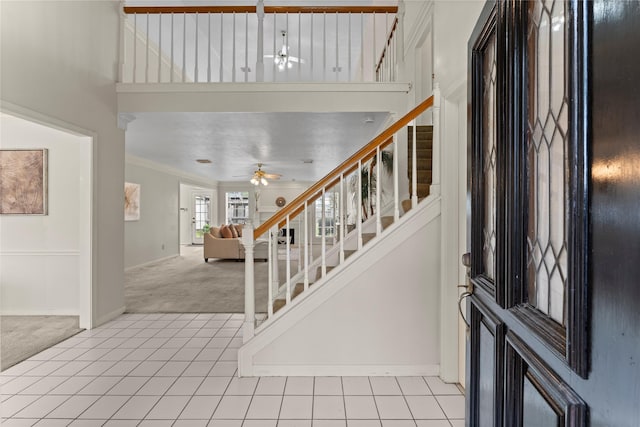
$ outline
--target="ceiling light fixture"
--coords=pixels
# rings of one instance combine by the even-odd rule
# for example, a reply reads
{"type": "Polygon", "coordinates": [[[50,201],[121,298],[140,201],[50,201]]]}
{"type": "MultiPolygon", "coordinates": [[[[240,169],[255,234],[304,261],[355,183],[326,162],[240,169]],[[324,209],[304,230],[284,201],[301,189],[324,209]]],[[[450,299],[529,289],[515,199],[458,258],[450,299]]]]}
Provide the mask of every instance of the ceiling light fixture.
{"type": "Polygon", "coordinates": [[[212,163],[212,161],[208,159],[197,159],[196,162],[203,164],[208,164],[212,163]]]}
{"type": "Polygon", "coordinates": [[[277,66],[280,71],[284,71],[286,67],[287,68],[291,69],[293,65],[289,58],[289,47],[287,44],[287,32],[283,30],[281,33],[283,40],[283,44],[281,48],[274,57],[274,62],[277,66]]]}
{"type": "Polygon", "coordinates": [[[256,186],[260,185],[267,186],[268,182],[265,177],[266,173],[261,169],[262,165],[261,163],[258,163],[258,170],[255,171],[253,176],[249,182],[256,186]]]}

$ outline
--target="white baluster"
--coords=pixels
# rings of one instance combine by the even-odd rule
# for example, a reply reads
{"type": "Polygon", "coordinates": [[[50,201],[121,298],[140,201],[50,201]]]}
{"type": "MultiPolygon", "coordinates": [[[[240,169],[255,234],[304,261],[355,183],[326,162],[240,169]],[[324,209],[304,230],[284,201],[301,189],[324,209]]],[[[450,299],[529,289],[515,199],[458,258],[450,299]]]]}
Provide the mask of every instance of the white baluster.
{"type": "Polygon", "coordinates": [[[157,82],[161,84],[161,67],[162,61],[161,63],[162,55],[162,14],[158,14],[159,30],[159,34],[158,55],[158,63],[157,82]]]}
{"type": "Polygon", "coordinates": [[[326,81],[326,29],[326,12],[323,12],[323,74],[322,72],[323,81],[326,81]]]}
{"type": "Polygon", "coordinates": [[[377,157],[376,166],[376,196],[376,204],[375,208],[376,218],[376,233],[378,236],[382,233],[381,214],[381,193],[382,181],[380,173],[382,160],[381,156],[380,145],[376,149],[376,159],[377,157]]]}
{"type": "Polygon", "coordinates": [[[362,175],[361,170],[362,166],[362,162],[360,159],[358,162],[358,167],[356,171],[357,175],[357,211],[357,223],[358,245],[358,251],[362,248],[363,244],[362,235],[362,175]]]}
{"type": "Polygon", "coordinates": [[[286,220],[285,230],[286,246],[286,303],[289,304],[291,300],[291,280],[290,257],[290,238],[289,233],[290,221],[290,217],[291,216],[287,215],[286,220]]]}
{"type": "Polygon", "coordinates": [[[187,14],[183,12],[182,17],[182,74],[182,84],[187,80],[187,23],[187,14]]]}
{"type": "Polygon", "coordinates": [[[313,32],[314,16],[312,12],[310,15],[310,72],[309,70],[310,76],[310,81],[313,81],[314,63],[314,30],[313,32]]]}
{"type": "MultiPolygon", "coordinates": [[[[273,16],[274,20],[273,25],[273,54],[275,55],[277,54],[276,45],[276,41],[277,37],[276,34],[277,18],[277,14],[274,13],[273,16]]],[[[273,81],[274,83],[277,79],[276,78],[277,74],[275,57],[274,60],[272,64],[273,70],[273,81]]]]}
{"type": "Polygon", "coordinates": [[[441,127],[440,119],[441,99],[441,95],[439,83],[435,83],[433,93],[434,100],[433,107],[433,141],[432,148],[433,146],[432,155],[432,182],[430,186],[430,194],[439,195],[440,193],[440,170],[441,164],[440,160],[441,146],[441,127]]]}
{"type": "MultiPolygon", "coordinates": [[[[124,83],[125,75],[125,66],[126,60],[125,51],[126,41],[124,35],[126,34],[125,27],[126,29],[127,16],[124,12],[124,1],[120,1],[120,19],[119,23],[120,27],[120,34],[123,34],[120,38],[120,49],[118,53],[118,59],[120,62],[118,70],[118,80],[120,83],[124,83]]],[[[135,46],[136,40],[136,35],[134,32],[133,37],[133,42],[135,46]]]]}
{"type": "Polygon", "coordinates": [[[340,228],[339,232],[340,250],[340,263],[343,263],[345,259],[344,248],[344,239],[346,222],[344,216],[344,209],[343,205],[344,195],[344,175],[342,172],[340,175],[340,182],[339,205],[339,218],[340,228]]]}
{"type": "Polygon", "coordinates": [[[393,174],[394,196],[394,223],[398,221],[400,216],[399,205],[399,181],[398,176],[399,172],[398,157],[398,143],[397,132],[393,136],[393,174]]]}
{"type": "Polygon", "coordinates": [[[336,65],[336,73],[335,71],[336,77],[336,81],[340,80],[339,79],[339,52],[338,35],[339,37],[338,28],[338,23],[339,25],[338,19],[339,15],[336,11],[336,26],[335,43],[336,55],[335,53],[336,65]]]}
{"type": "Polygon", "coordinates": [[[171,16],[171,43],[170,54],[171,58],[170,71],[170,82],[173,83],[174,79],[174,14],[172,11],[171,16]]]}
{"type": "Polygon", "coordinates": [[[145,55],[145,83],[148,83],[149,77],[149,13],[147,13],[146,16],[146,38],[145,42],[146,46],[145,55]]]}
{"type": "Polygon", "coordinates": [[[351,37],[351,12],[349,12],[348,15],[348,68],[347,81],[352,81],[351,68],[352,70],[351,64],[352,58],[351,37]]]}
{"type": "Polygon", "coordinates": [[[364,58],[365,60],[364,53],[364,14],[361,12],[360,16],[361,20],[360,24],[361,32],[361,47],[360,52],[361,56],[360,61],[360,69],[361,81],[365,81],[364,72],[364,58]]]}
{"type": "MultiPolygon", "coordinates": [[[[301,17],[302,13],[298,13],[298,35],[297,54],[300,58],[301,56],[301,17]]],[[[301,79],[301,76],[302,62],[298,62],[297,69],[297,73],[298,81],[302,80],[301,79]]],[[[297,262],[300,264],[300,261],[297,262]]]]}
{"type": "Polygon", "coordinates": [[[403,0],[398,1],[398,17],[397,15],[398,23],[396,29],[395,39],[396,39],[397,58],[398,74],[397,78],[400,82],[404,79],[405,73],[404,48],[404,26],[405,4],[403,0]]]}
{"type": "Polygon", "coordinates": [[[377,62],[376,45],[376,40],[377,36],[376,31],[376,15],[374,12],[372,15],[373,24],[372,31],[372,56],[373,68],[374,74],[375,74],[377,62]]]}
{"type": "Polygon", "coordinates": [[[208,25],[207,30],[207,37],[208,41],[207,46],[207,82],[211,84],[211,41],[212,43],[211,34],[211,14],[209,11],[207,14],[207,21],[208,25]]]}
{"type": "Polygon", "coordinates": [[[256,74],[256,82],[264,82],[264,19],[265,15],[264,8],[264,0],[259,0],[257,6],[257,17],[258,21],[257,38],[257,51],[256,74]]]}
{"type": "Polygon", "coordinates": [[[274,296],[278,293],[280,285],[279,276],[278,251],[278,234],[279,230],[276,224],[273,228],[273,237],[271,242],[273,255],[274,257],[274,261],[272,266],[272,270],[274,291],[274,296]]]}
{"type": "Polygon", "coordinates": [[[232,28],[232,38],[233,36],[232,43],[232,82],[236,82],[236,14],[234,11],[232,14],[233,23],[232,28]]]}
{"type": "Polygon", "coordinates": [[[194,82],[198,83],[198,42],[199,36],[198,32],[199,22],[199,15],[197,11],[195,14],[195,36],[194,59],[194,82]]]}
{"type": "Polygon", "coordinates": [[[411,193],[412,208],[416,208],[418,200],[417,191],[417,129],[416,120],[414,119],[411,123],[413,127],[412,132],[413,141],[412,144],[412,189],[411,193]]]}
{"type": "Polygon", "coordinates": [[[298,271],[299,274],[302,270],[302,263],[300,258],[301,256],[300,249],[300,245],[299,241],[300,237],[301,221],[302,221],[300,215],[301,214],[298,214],[297,219],[298,240],[297,249],[297,255],[298,261],[297,259],[298,271]]]}
{"type": "Polygon", "coordinates": [[[255,293],[254,270],[254,252],[253,229],[251,224],[246,224],[243,233],[242,243],[245,249],[245,317],[243,327],[243,343],[245,343],[254,336],[255,330],[255,293]]]}
{"type": "Polygon", "coordinates": [[[249,37],[248,30],[249,32],[248,21],[248,14],[249,13],[245,12],[245,50],[244,81],[247,82],[248,80],[248,74],[249,70],[248,61],[248,41],[249,37]]]}
{"type": "Polygon", "coordinates": [[[322,277],[325,277],[326,273],[326,229],[325,206],[325,189],[324,186],[322,190],[321,203],[321,263],[322,277]]]}
{"type": "Polygon", "coordinates": [[[223,18],[224,14],[220,12],[220,42],[219,55],[220,59],[219,68],[219,82],[223,82],[223,51],[224,53],[223,44],[223,38],[224,30],[223,32],[224,23],[223,18]]]}
{"type": "MultiPolygon", "coordinates": [[[[273,248],[271,242],[273,238],[273,230],[271,229],[267,231],[268,241],[267,248],[268,270],[268,309],[267,307],[268,317],[271,317],[273,314],[274,291],[273,274],[273,265],[274,261],[273,252],[273,248]]],[[[275,291],[277,292],[277,288],[275,291]]],[[[276,256],[277,259],[277,253],[276,256]]]]}
{"type": "Polygon", "coordinates": [[[308,217],[308,209],[307,200],[304,203],[304,287],[305,291],[309,288],[309,254],[308,217]]]}
{"type": "Polygon", "coordinates": [[[182,82],[184,83],[186,80],[186,31],[187,23],[186,19],[187,19],[186,13],[183,13],[183,42],[182,51],[183,55],[182,62],[182,82]]]}

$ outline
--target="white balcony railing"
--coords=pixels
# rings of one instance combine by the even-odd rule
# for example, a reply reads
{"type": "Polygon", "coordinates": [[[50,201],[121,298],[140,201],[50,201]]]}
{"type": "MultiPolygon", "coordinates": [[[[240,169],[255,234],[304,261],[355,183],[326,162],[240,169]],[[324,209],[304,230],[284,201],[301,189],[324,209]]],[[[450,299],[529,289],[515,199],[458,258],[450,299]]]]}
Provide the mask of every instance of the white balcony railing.
{"type": "Polygon", "coordinates": [[[397,77],[397,34],[402,24],[396,17],[398,6],[368,7],[265,6],[260,0],[256,6],[124,7],[122,19],[121,72],[120,81],[126,83],[246,82],[355,82],[394,81],[397,77]]]}

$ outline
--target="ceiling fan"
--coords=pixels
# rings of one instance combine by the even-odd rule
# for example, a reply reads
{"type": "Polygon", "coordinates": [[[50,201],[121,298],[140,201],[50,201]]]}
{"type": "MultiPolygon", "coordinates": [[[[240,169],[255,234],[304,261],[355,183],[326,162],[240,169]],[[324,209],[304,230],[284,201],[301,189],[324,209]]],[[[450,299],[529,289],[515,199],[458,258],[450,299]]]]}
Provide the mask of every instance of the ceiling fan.
{"type": "Polygon", "coordinates": [[[282,46],[275,55],[264,55],[265,58],[274,58],[274,62],[276,65],[279,71],[284,71],[285,69],[289,69],[293,67],[293,63],[299,63],[301,64],[305,62],[303,59],[290,55],[290,47],[287,43],[287,31],[281,29],[281,34],[283,41],[282,46]]]}
{"type": "Polygon", "coordinates": [[[279,174],[267,173],[262,170],[263,163],[257,163],[258,169],[254,171],[253,175],[250,181],[252,184],[257,186],[261,184],[264,186],[269,185],[267,179],[276,180],[282,176],[279,174]]]}

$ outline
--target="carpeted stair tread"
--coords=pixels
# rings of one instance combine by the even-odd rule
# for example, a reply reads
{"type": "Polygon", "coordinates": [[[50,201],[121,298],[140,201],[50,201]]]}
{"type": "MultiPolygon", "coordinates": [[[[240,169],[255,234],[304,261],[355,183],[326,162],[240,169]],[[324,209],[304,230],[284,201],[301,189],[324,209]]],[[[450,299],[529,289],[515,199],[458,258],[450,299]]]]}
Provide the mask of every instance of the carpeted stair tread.
{"type": "Polygon", "coordinates": [[[394,217],[392,216],[385,216],[381,217],[381,222],[383,230],[392,225],[394,221],[394,217]]]}
{"type": "Polygon", "coordinates": [[[358,251],[354,250],[344,250],[344,258],[345,260],[356,252],[358,251]]]}
{"type": "Polygon", "coordinates": [[[362,235],[363,245],[368,243],[370,241],[376,237],[376,234],[374,233],[363,233],[362,235]]]}
{"type": "Polygon", "coordinates": [[[273,311],[274,313],[286,305],[286,300],[284,299],[275,299],[273,303],[273,311]]]}
{"type": "MultiPolygon", "coordinates": [[[[406,199],[401,202],[402,209],[405,213],[411,210],[412,206],[412,203],[410,199],[406,199]]],[[[418,203],[422,202],[423,199],[424,201],[424,197],[418,199],[418,203]]]]}

